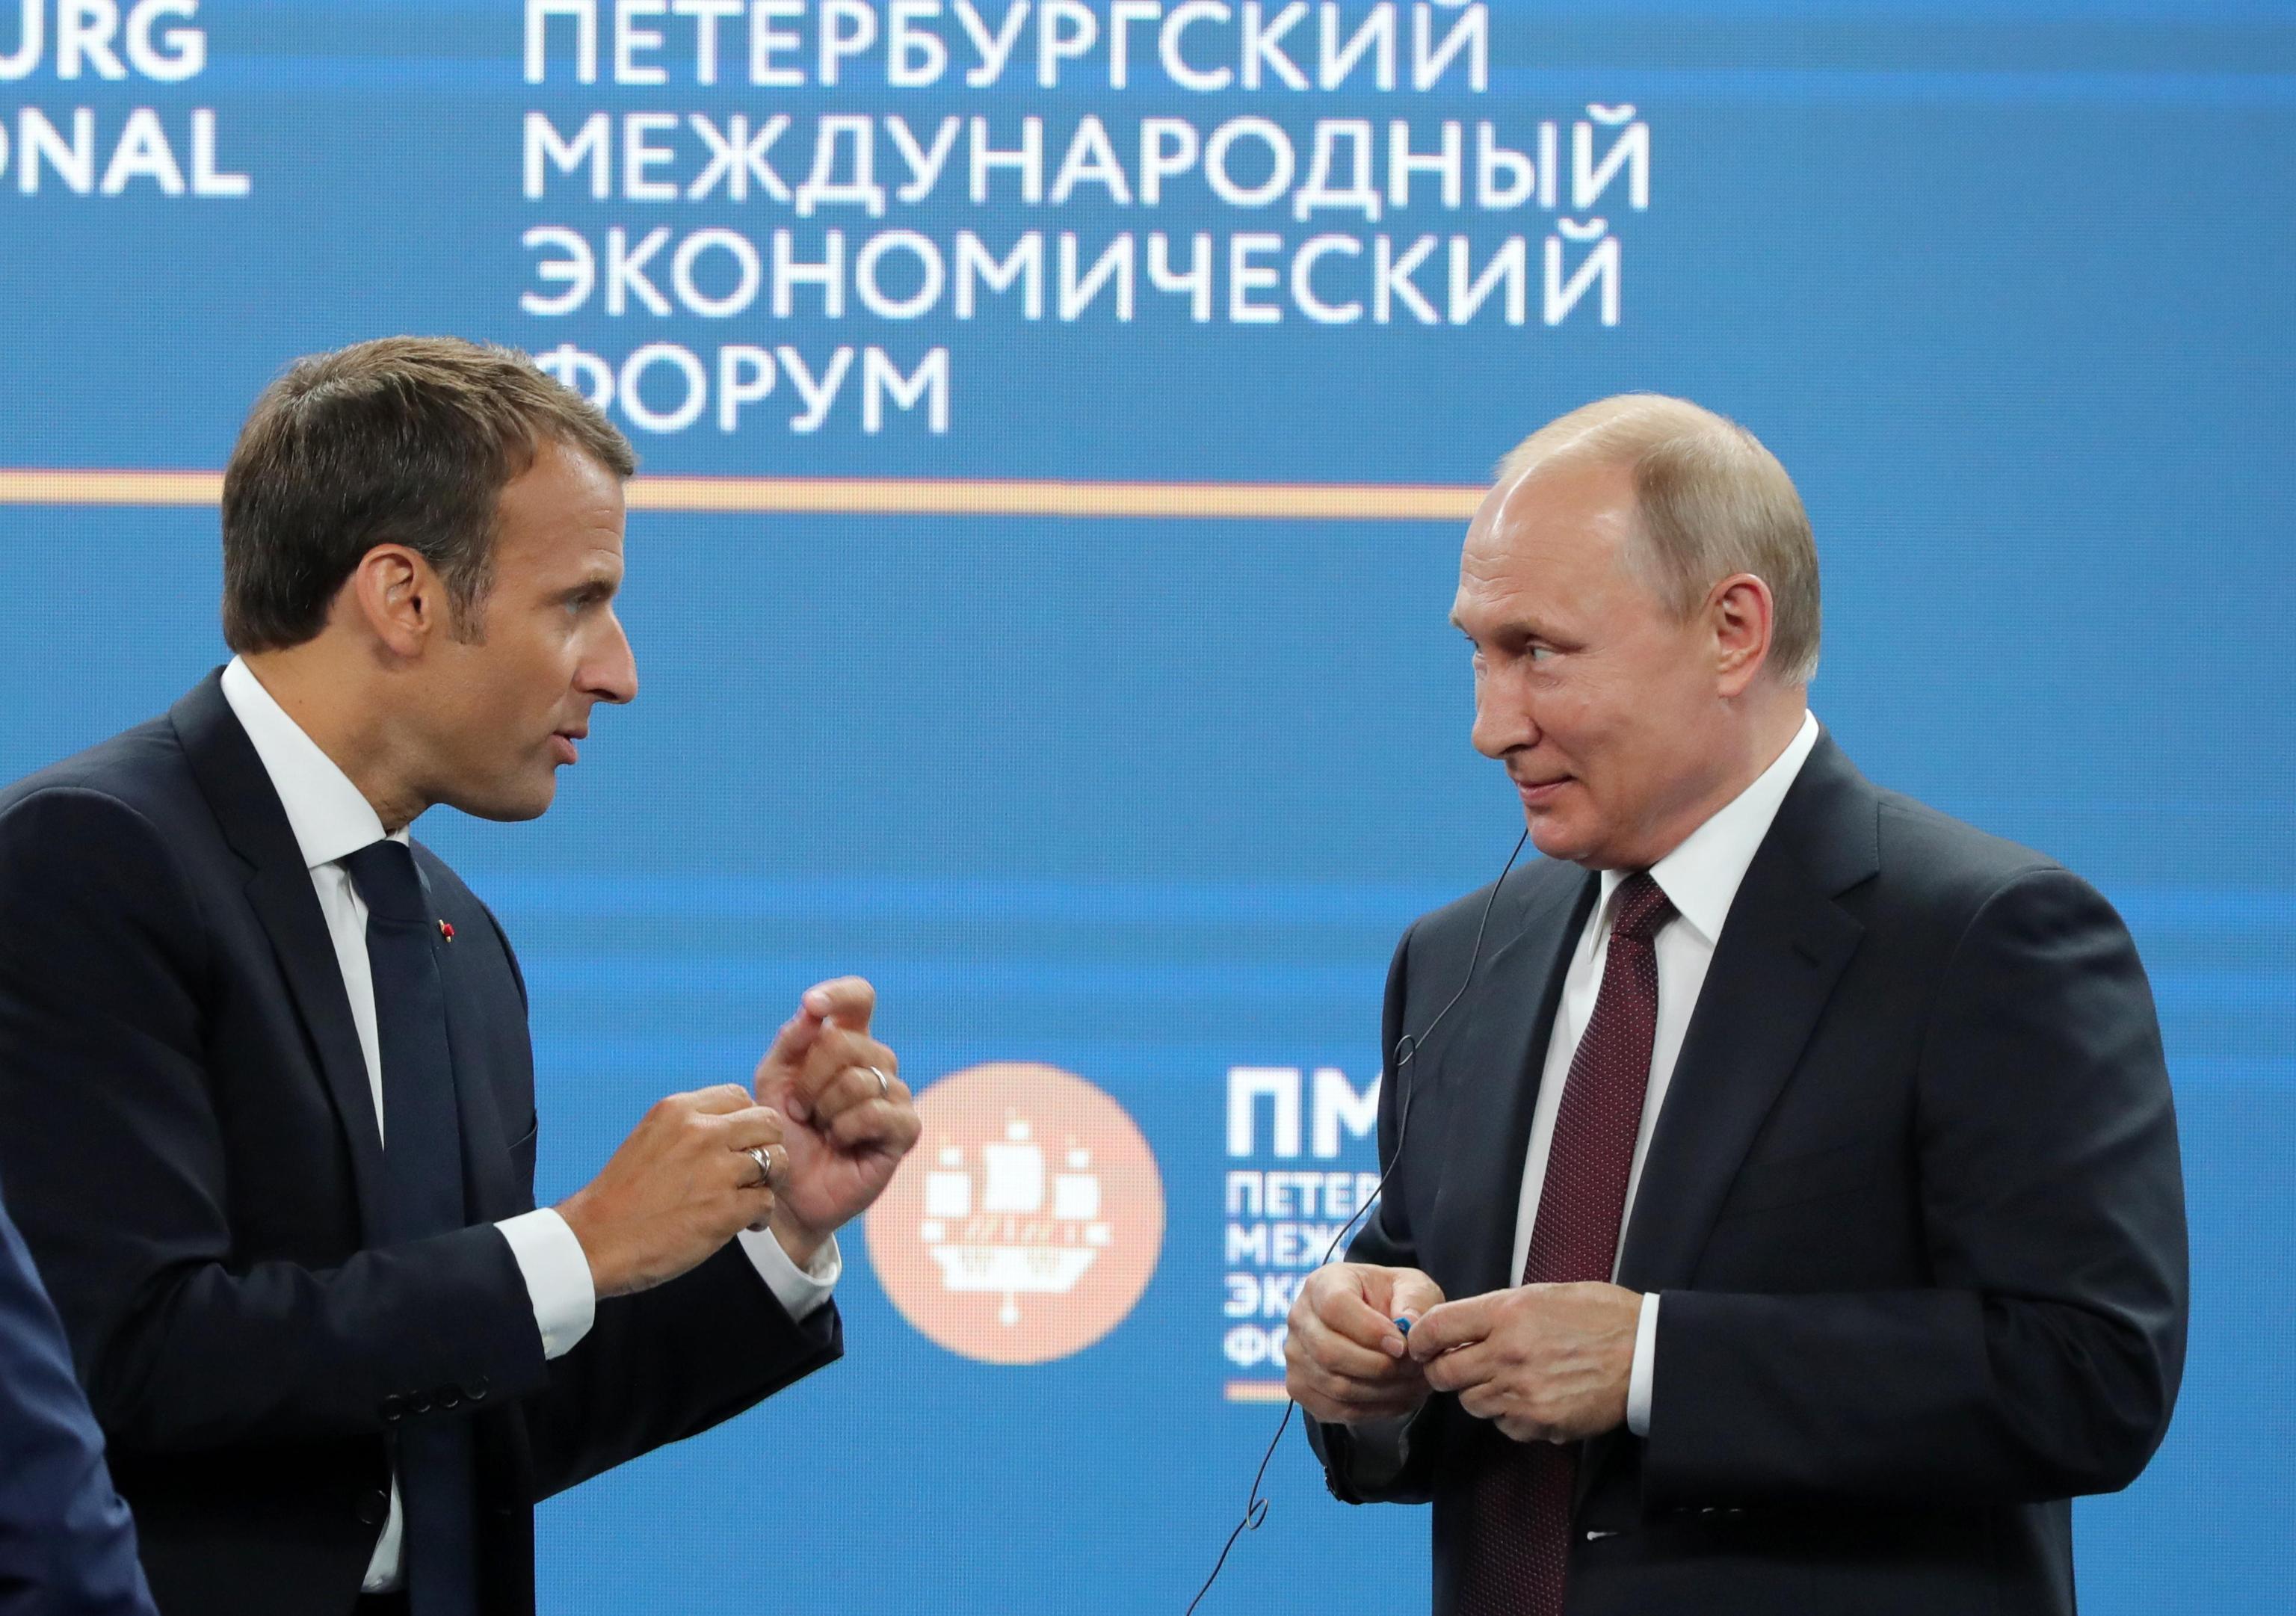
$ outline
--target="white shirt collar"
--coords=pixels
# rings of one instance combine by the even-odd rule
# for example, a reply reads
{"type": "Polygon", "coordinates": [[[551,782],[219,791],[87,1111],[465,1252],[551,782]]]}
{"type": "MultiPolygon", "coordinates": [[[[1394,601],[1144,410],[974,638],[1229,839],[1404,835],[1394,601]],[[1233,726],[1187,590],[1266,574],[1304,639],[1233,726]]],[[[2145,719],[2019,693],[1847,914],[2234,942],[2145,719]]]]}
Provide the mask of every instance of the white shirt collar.
{"type": "MultiPolygon", "coordinates": [[[[1791,787],[1817,742],[1820,726],[1806,710],[1800,728],[1786,747],[1761,775],[1651,868],[1650,874],[1684,921],[1696,930],[1710,949],[1717,943],[1738,888],[1791,787]]],[[[1601,893],[1604,928],[1608,926],[1611,898],[1629,872],[1603,871],[1601,893]]]]}
{"type": "MultiPolygon", "coordinates": [[[[296,723],[240,658],[234,656],[221,676],[222,693],[248,735],[280,800],[308,868],[328,865],[386,837],[377,812],[339,766],[296,723]]],[[[407,841],[404,829],[390,839],[407,841]]]]}

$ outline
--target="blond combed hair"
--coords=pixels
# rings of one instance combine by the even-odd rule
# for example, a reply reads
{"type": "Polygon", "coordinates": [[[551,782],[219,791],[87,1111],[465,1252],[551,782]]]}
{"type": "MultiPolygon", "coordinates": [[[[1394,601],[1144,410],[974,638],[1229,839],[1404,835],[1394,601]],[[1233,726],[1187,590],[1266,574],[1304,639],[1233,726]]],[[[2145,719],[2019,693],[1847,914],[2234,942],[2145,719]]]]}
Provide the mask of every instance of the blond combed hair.
{"type": "Polygon", "coordinates": [[[1642,537],[1630,551],[1630,562],[1677,617],[1688,618],[1718,581],[1740,573],[1752,574],[1768,587],[1775,604],[1769,663],[1776,677],[1792,685],[1808,684],[1817,666],[1821,636],[1819,569],[1811,527],[1800,497],[1782,464],[1752,433],[1731,420],[1684,399],[1655,394],[1627,394],[1590,403],[1540,428],[1506,455],[1496,471],[1503,485],[1538,471],[1575,464],[1616,464],[1629,471],[1636,494],[1642,537]]]}

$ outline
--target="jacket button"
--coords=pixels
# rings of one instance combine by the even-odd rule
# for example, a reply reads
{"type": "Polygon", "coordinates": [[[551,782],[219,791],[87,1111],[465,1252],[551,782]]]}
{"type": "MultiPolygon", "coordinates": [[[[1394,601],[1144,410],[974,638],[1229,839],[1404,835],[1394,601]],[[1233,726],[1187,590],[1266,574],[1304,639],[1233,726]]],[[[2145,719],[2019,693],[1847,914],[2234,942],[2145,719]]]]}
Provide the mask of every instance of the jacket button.
{"type": "Polygon", "coordinates": [[[459,1388],[447,1386],[439,1389],[432,1395],[437,1407],[442,1410],[452,1410],[459,1407],[463,1399],[459,1388]]]}
{"type": "Polygon", "coordinates": [[[382,1398],[380,1407],[381,1416],[387,1423],[395,1423],[401,1419],[406,1411],[406,1400],[401,1394],[390,1393],[382,1398]]]}
{"type": "Polygon", "coordinates": [[[418,1415],[424,1415],[431,1411],[432,1404],[430,1395],[426,1392],[418,1391],[407,1397],[406,1405],[410,1412],[418,1415]]]}
{"type": "Polygon", "coordinates": [[[380,1489],[373,1489],[361,1496],[356,1508],[357,1517],[362,1523],[370,1527],[380,1527],[387,1519],[389,1508],[388,1494],[380,1489]]]}
{"type": "Polygon", "coordinates": [[[465,1394],[472,1402],[484,1400],[490,1391],[490,1382],[488,1376],[479,1375],[464,1390],[465,1394]]]}

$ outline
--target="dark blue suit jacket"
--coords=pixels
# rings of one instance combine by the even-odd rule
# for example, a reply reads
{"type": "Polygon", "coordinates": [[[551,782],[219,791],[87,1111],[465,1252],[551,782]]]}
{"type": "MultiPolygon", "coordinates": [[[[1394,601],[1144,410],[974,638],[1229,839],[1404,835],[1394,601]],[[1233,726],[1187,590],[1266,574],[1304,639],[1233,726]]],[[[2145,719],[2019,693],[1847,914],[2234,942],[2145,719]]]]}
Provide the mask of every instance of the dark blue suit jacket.
{"type": "Polygon", "coordinates": [[[66,1327],[122,1492],[135,1509],[153,1592],[170,1616],[348,1612],[385,1517],[390,1437],[403,1420],[472,1420],[479,1452],[483,1609],[514,1612],[532,1606],[531,1503],[636,1455],[718,1423],[836,1356],[840,1340],[834,1306],[795,1324],[733,1243],[679,1282],[599,1305],[592,1333],[568,1355],[546,1363],[521,1274],[493,1222],[530,1210],[537,1123],[523,983],[496,919],[435,854],[414,849],[434,908],[455,931],[439,945],[472,1227],[414,1243],[375,1245],[382,1158],[368,1078],[324,921],[291,830],[253,748],[211,676],[167,714],[0,792],[0,1174],[66,1327]]]}
{"type": "Polygon", "coordinates": [[[152,1608],[137,1557],[134,1524],[105,1468],[102,1440],[74,1375],[63,1330],[12,1220],[0,1209],[0,1616],[152,1616],[152,1608]]]}
{"type": "MultiPolygon", "coordinates": [[[[1582,1447],[1567,1600],[1570,1616],[2073,1616],[2070,1497],[2125,1487],[2162,1440],[2180,1382],[2187,1309],[2185,1225],[2175,1116],[2151,994],[2127,929],[2097,892],[2053,862],[1872,784],[1822,735],[1746,873],[1717,947],[1654,1129],[1619,1259],[1619,1284],[1660,1295],[1650,1436],[1617,1430],[1582,1447]]],[[[1542,860],[1508,880],[1465,997],[1382,1099],[1382,1160],[1393,1161],[1408,1095],[1406,1136],[1379,1210],[1351,1250],[1357,1260],[1423,1268],[1454,1298],[1505,1288],[1530,1120],[1568,963],[1599,885],[1587,871],[1542,860]]],[[[1439,1395],[1414,1421],[1404,1473],[1382,1475],[1342,1427],[1308,1423],[1333,1490],[1344,1498],[1433,1502],[1436,1616],[1449,1616],[1476,1471],[1505,1437],[1439,1395]]],[[[1425,1029],[1465,979],[1488,888],[1416,922],[1396,952],[1386,1003],[1385,1046],[1425,1029]]]]}

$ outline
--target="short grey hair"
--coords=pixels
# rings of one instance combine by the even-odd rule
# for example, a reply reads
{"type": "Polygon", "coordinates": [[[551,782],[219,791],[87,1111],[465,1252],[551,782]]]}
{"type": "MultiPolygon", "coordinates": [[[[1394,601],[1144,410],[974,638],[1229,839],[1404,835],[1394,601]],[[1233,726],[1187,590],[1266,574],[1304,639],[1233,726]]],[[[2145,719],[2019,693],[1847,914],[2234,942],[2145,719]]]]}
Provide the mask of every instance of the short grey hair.
{"type": "Polygon", "coordinates": [[[1807,512],[1792,480],[1775,455],[1742,425],[1686,400],[1656,394],[1627,394],[1588,404],[1540,428],[1505,457],[1496,473],[1503,485],[1535,472],[1568,464],[1616,464],[1629,471],[1636,492],[1642,539],[1628,559],[1671,611],[1686,619],[1720,579],[1742,572],[1761,578],[1775,603],[1769,664],[1787,684],[1807,684],[1816,670],[1822,636],[1818,559],[1807,512]]]}

